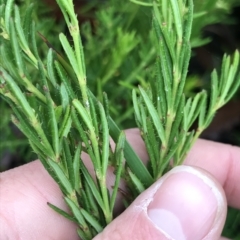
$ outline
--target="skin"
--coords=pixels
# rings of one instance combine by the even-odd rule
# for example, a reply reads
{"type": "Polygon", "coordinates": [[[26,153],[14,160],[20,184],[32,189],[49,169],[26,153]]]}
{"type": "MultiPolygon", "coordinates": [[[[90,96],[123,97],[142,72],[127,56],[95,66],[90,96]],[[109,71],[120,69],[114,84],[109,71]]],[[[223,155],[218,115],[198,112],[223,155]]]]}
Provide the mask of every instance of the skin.
{"type": "MultiPolygon", "coordinates": [[[[67,210],[60,191],[57,185],[45,170],[38,160],[23,166],[4,172],[0,174],[0,239],[6,240],[19,239],[29,240],[36,239],[51,239],[56,240],[73,239],[79,239],[76,233],[76,225],[61,216],[48,207],[46,203],[50,202],[63,209],[67,210]]],[[[202,140],[198,140],[193,147],[185,160],[184,165],[192,166],[213,181],[223,196],[222,212],[226,211],[227,204],[233,207],[240,209],[240,187],[239,183],[240,179],[240,148],[228,145],[202,140]]],[[[146,198],[152,194],[151,188],[142,194],[129,208],[109,225],[105,229],[102,233],[98,235],[95,239],[99,240],[104,239],[159,239],[161,240],[170,239],[163,235],[159,230],[144,222],[138,222],[141,220],[135,218],[131,211],[134,205],[138,203],[143,196],[146,198]],[[141,227],[141,224],[147,225],[147,229],[141,227]],[[124,224],[128,224],[130,228],[124,228],[124,224]]],[[[126,130],[127,137],[133,147],[145,163],[148,158],[144,145],[136,129],[126,130]]],[[[224,214],[216,220],[216,224],[208,231],[214,233],[209,238],[203,238],[214,240],[219,238],[225,219],[224,214]]],[[[110,173],[109,183],[113,180],[110,173]]]]}

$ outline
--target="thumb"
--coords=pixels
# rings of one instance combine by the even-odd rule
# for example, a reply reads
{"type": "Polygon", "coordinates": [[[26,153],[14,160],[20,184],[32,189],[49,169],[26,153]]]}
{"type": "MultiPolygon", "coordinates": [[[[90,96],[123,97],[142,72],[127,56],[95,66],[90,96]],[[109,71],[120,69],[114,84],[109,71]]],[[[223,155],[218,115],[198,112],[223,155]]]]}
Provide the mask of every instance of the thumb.
{"type": "Polygon", "coordinates": [[[138,240],[142,239],[147,240],[167,240],[171,239],[176,240],[206,240],[208,239],[215,240],[219,239],[225,221],[227,208],[226,200],[223,189],[217,181],[208,173],[201,169],[188,166],[178,166],[169,172],[145,191],[130,205],[128,209],[107,226],[104,231],[94,238],[96,240],[104,239],[138,240]]]}

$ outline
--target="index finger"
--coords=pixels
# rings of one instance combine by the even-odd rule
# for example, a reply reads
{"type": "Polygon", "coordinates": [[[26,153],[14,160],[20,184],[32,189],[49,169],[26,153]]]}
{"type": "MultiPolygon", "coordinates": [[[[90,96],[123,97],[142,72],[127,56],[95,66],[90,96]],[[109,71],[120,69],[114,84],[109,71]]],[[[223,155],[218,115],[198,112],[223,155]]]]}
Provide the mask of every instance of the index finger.
{"type": "MultiPolygon", "coordinates": [[[[235,207],[240,209],[240,148],[225,144],[204,140],[199,139],[194,145],[183,164],[187,165],[196,166],[204,169],[214,176],[223,187],[226,194],[227,199],[230,206],[235,207]]],[[[138,154],[141,159],[145,162],[149,160],[147,153],[144,143],[140,136],[139,129],[130,129],[126,131],[126,135],[129,141],[134,149],[138,154]]]]}
{"type": "Polygon", "coordinates": [[[225,144],[199,139],[195,144],[188,155],[183,164],[197,166],[202,168],[206,170],[214,176],[223,187],[228,201],[228,204],[233,207],[240,208],[240,148],[233,146],[225,144]]]}

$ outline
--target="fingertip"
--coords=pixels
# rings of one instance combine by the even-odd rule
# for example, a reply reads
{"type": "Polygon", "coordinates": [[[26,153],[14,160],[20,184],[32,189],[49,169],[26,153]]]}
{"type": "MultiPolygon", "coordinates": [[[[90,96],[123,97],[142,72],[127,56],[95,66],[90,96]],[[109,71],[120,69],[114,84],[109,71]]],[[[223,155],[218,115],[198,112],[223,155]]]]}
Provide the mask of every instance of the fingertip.
{"type": "Polygon", "coordinates": [[[76,226],[71,222],[51,209],[47,204],[47,201],[66,211],[68,210],[63,200],[61,192],[57,185],[47,172],[39,161],[35,161],[14,169],[1,173],[1,182],[0,195],[5,197],[0,199],[0,214],[5,226],[5,235],[9,236],[16,235],[16,238],[6,238],[9,239],[75,239],[79,239],[76,232],[76,226]]]}
{"type": "Polygon", "coordinates": [[[100,234],[95,238],[96,240],[103,239],[160,239],[164,240],[171,239],[181,240],[190,239],[200,240],[205,239],[219,239],[221,234],[226,215],[226,201],[225,196],[221,187],[211,175],[200,169],[187,166],[179,166],[172,170],[160,179],[138,197],[123,214],[117,218],[100,234]]]}
{"type": "Polygon", "coordinates": [[[201,169],[185,166],[179,166],[170,171],[163,179],[161,185],[154,196],[153,200],[148,207],[148,215],[157,227],[172,239],[176,239],[181,240],[188,239],[203,240],[207,235],[209,239],[216,239],[216,236],[220,236],[226,215],[226,199],[222,188],[211,175],[201,169]]]}

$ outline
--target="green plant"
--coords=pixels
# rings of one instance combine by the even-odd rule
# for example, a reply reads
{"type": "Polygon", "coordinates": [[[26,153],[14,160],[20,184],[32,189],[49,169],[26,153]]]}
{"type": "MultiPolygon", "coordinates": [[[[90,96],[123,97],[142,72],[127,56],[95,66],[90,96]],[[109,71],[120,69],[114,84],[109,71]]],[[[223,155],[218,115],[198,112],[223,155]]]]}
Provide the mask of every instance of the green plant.
{"type": "MultiPolygon", "coordinates": [[[[0,9],[1,22],[0,63],[1,96],[10,106],[14,113],[12,120],[27,137],[32,148],[50,174],[58,184],[64,196],[65,201],[71,210],[71,214],[66,213],[49,202],[49,206],[64,216],[77,223],[79,227],[78,232],[81,239],[90,239],[103,229],[107,224],[113,220],[113,211],[120,181],[123,178],[135,197],[163,174],[171,168],[170,160],[173,159],[173,166],[181,164],[186,154],[201,132],[209,125],[216,111],[230,99],[240,84],[239,71],[239,52],[235,53],[233,57],[224,56],[222,65],[221,74],[214,70],[211,76],[212,86],[210,98],[204,90],[191,98],[185,98],[183,91],[187,75],[188,66],[191,54],[190,37],[192,31],[193,13],[193,4],[191,0],[168,1],[164,0],[154,1],[149,4],[153,13],[153,26],[155,38],[149,40],[154,50],[152,54],[156,57],[155,74],[151,71],[146,72],[139,88],[131,86],[136,123],[140,129],[148,151],[150,163],[148,167],[144,165],[126,140],[124,135],[112,118],[112,110],[114,102],[109,103],[106,94],[102,92],[102,85],[107,84],[111,77],[121,65],[122,59],[138,44],[138,39],[134,39],[134,33],[128,34],[121,29],[117,31],[117,51],[112,51],[114,62],[105,66],[102,62],[103,73],[99,73],[103,81],[97,89],[89,89],[87,85],[88,80],[78,21],[74,9],[72,1],[62,0],[56,0],[63,14],[69,33],[69,37],[60,32],[59,38],[63,51],[57,51],[51,47],[45,56],[39,52],[35,26],[31,19],[32,4],[27,10],[26,14],[21,16],[18,6],[14,5],[14,0],[2,1],[0,9]],[[115,170],[116,179],[111,194],[106,186],[106,175],[108,166],[112,166],[115,170]],[[81,152],[86,152],[90,156],[94,169],[95,175],[91,176],[81,158],[81,152]],[[110,145],[110,136],[117,145],[113,151],[110,145]],[[194,130],[189,129],[195,120],[199,126],[194,130]],[[94,90],[98,93],[101,102],[92,94],[94,90]],[[121,49],[120,56],[117,54],[121,49]]],[[[91,38],[89,26],[86,31],[91,38]]],[[[100,80],[95,76],[92,81],[100,80]]],[[[91,68],[91,59],[87,68],[91,68]]]]}
{"type": "MultiPolygon", "coordinates": [[[[92,92],[98,99],[102,99],[102,93],[107,91],[110,105],[109,110],[110,114],[120,128],[127,128],[136,126],[133,116],[133,109],[130,90],[134,88],[139,82],[143,86],[147,85],[147,75],[154,72],[154,68],[155,48],[153,43],[154,37],[151,30],[151,9],[126,1],[117,2],[113,0],[109,0],[97,4],[98,2],[91,1],[81,12],[76,8],[78,16],[83,14],[93,20],[89,21],[83,23],[81,27],[81,35],[84,40],[85,62],[87,66],[92,66],[87,70],[88,78],[88,85],[92,92]],[[117,62],[113,66],[109,66],[109,63],[113,63],[116,58],[116,53],[123,50],[123,54],[117,54],[117,62]],[[128,50],[118,44],[114,47],[117,40],[122,44],[121,38],[128,50]],[[105,67],[99,68],[100,61],[104,63],[105,67]],[[94,5],[94,12],[90,11],[94,5]]],[[[206,0],[201,2],[195,1],[194,9],[193,26],[191,34],[191,45],[192,47],[206,43],[205,38],[202,41],[201,32],[204,27],[210,24],[220,22],[229,22],[228,14],[234,6],[238,4],[237,0],[227,1],[224,8],[217,2],[209,3],[214,0],[206,0]],[[212,16],[206,18],[205,15],[212,16]]],[[[44,38],[44,42],[41,37],[36,38],[39,54],[43,58],[47,49],[45,42],[56,49],[60,49],[60,43],[55,36],[60,32],[65,32],[63,21],[56,22],[54,19],[55,13],[46,5],[41,1],[35,1],[31,8],[33,18],[36,25],[36,29],[44,38]]],[[[2,121],[0,128],[2,143],[0,147],[2,153],[7,152],[18,153],[18,156],[26,161],[33,159],[32,152],[27,143],[27,139],[21,139],[21,141],[16,141],[16,135],[14,131],[11,131],[12,126],[6,114],[11,112],[7,104],[1,103],[1,110],[4,114],[6,121],[2,121]],[[19,153],[21,148],[24,148],[24,155],[19,153]],[[26,152],[29,157],[26,158],[26,152]]],[[[202,85],[202,80],[197,76],[188,76],[184,90],[185,96],[193,96],[197,86],[199,89],[202,85]]],[[[20,14],[24,15],[31,1],[19,1],[19,6],[20,14]]],[[[36,77],[32,76],[33,83],[36,77]]]]}
{"type": "Polygon", "coordinates": [[[227,17],[228,14],[231,13],[233,7],[239,5],[239,1],[237,0],[223,1],[225,0],[213,0],[199,1],[195,0],[194,3],[194,7],[196,10],[194,16],[193,26],[191,34],[191,43],[192,47],[196,47],[207,44],[207,43],[211,41],[211,38],[202,36],[202,29],[206,26],[218,23],[223,23],[231,24],[234,20],[227,17]]]}
{"type": "MultiPolygon", "coordinates": [[[[239,1],[237,0],[223,1],[225,0],[205,0],[203,1],[193,0],[194,6],[194,10],[191,34],[191,47],[193,48],[201,46],[206,44],[210,42],[211,38],[203,36],[202,32],[204,28],[205,27],[213,24],[220,23],[224,23],[222,22],[229,24],[233,23],[234,20],[227,17],[229,13],[231,13],[232,9],[236,6],[239,6],[239,1]]],[[[145,6],[152,6],[152,1],[150,0],[143,1],[135,0],[129,0],[132,2],[145,6]]]]}
{"type": "Polygon", "coordinates": [[[107,92],[109,101],[109,112],[116,122],[118,126],[127,128],[135,126],[133,115],[133,109],[131,97],[131,91],[139,81],[142,85],[146,85],[146,78],[151,70],[155,55],[155,48],[153,44],[153,35],[149,30],[151,25],[151,21],[143,21],[143,19],[150,19],[151,15],[151,10],[131,3],[127,1],[118,2],[113,0],[109,0],[101,4],[98,10],[95,14],[93,25],[91,22],[83,23],[81,27],[81,34],[84,40],[85,64],[92,67],[87,71],[88,79],[88,85],[95,96],[102,101],[103,97],[103,92],[107,92]],[[98,67],[101,62],[101,68],[98,67]]]}
{"type": "MultiPolygon", "coordinates": [[[[1,99],[0,100],[0,108],[2,116],[0,126],[0,134],[1,138],[0,147],[0,151],[1,155],[0,160],[0,171],[7,170],[11,166],[16,166],[23,163],[31,161],[36,158],[36,156],[30,147],[27,139],[24,135],[20,133],[12,123],[10,118],[12,111],[8,104],[1,99]],[[10,160],[4,164],[2,161],[2,159],[6,157],[10,160]],[[16,160],[18,161],[16,164],[16,160]]],[[[29,7],[31,1],[21,1],[20,8],[20,12],[21,16],[27,12],[31,14],[32,19],[36,22],[36,31],[40,32],[44,36],[48,36],[48,40],[53,43],[55,48],[59,48],[60,44],[59,41],[55,41],[55,35],[64,30],[64,24],[60,23],[56,24],[51,17],[52,16],[51,12],[42,1],[35,2],[35,4],[31,4],[31,7],[29,7]]],[[[46,44],[43,42],[41,38],[36,38],[39,53],[44,55],[47,50],[46,44]]],[[[27,69],[31,75],[31,80],[34,85],[36,77],[33,69],[29,68],[27,69]]],[[[4,32],[1,31],[2,30],[0,27],[0,35],[3,34],[2,37],[4,37],[4,32]]],[[[3,4],[7,1],[0,1],[0,4],[3,4]]],[[[0,62],[5,60],[0,58],[0,62]]],[[[0,38],[0,44],[1,42],[1,36],[0,38]]],[[[2,18],[1,14],[0,18],[2,18]]]]}
{"type": "Polygon", "coordinates": [[[238,240],[240,236],[239,229],[238,231],[240,224],[240,212],[233,208],[229,207],[228,209],[228,213],[224,230],[223,231],[223,235],[229,238],[233,239],[238,240]]]}

